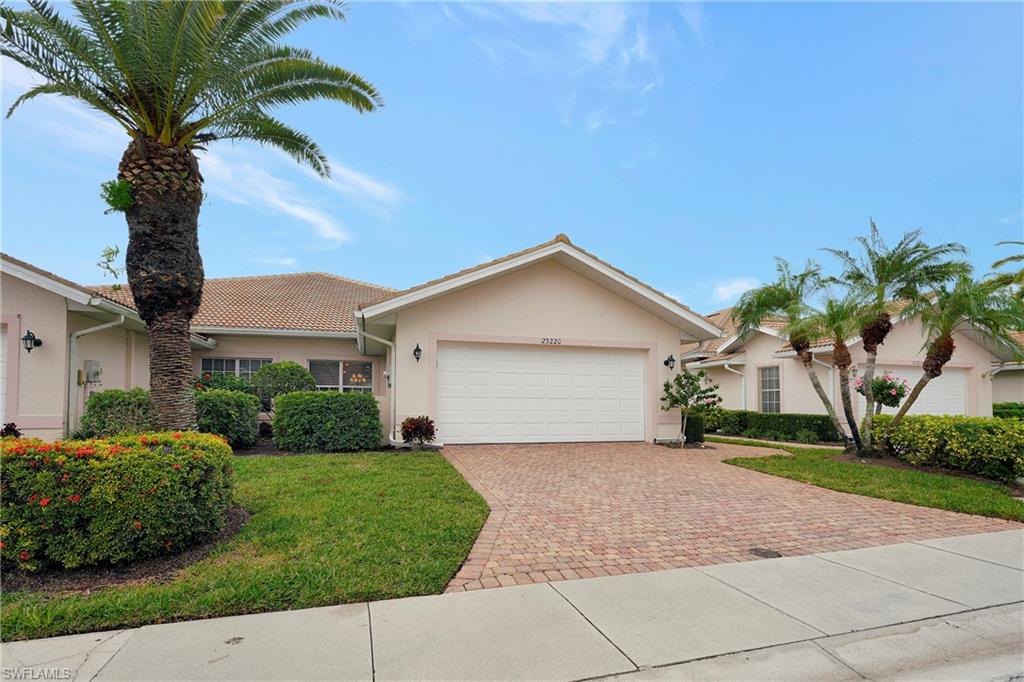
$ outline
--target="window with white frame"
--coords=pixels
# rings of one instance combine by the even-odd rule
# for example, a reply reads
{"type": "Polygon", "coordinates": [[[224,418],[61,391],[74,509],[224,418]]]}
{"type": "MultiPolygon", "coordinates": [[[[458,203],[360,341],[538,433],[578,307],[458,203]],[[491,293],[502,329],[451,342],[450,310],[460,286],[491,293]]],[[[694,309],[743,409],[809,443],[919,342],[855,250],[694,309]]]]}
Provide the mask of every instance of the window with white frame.
{"type": "Polygon", "coordinates": [[[310,360],[308,364],[310,371],[314,378],[318,390],[339,390],[343,392],[372,392],[373,385],[372,378],[372,363],[355,361],[319,360],[310,360]]]}
{"type": "Polygon", "coordinates": [[[760,409],[761,412],[772,413],[777,413],[781,412],[781,390],[779,368],[778,366],[759,367],[760,409]]]}
{"type": "Polygon", "coordinates": [[[202,358],[201,363],[201,370],[203,374],[225,374],[238,376],[245,379],[251,379],[252,375],[261,367],[272,362],[270,358],[202,358]]]}

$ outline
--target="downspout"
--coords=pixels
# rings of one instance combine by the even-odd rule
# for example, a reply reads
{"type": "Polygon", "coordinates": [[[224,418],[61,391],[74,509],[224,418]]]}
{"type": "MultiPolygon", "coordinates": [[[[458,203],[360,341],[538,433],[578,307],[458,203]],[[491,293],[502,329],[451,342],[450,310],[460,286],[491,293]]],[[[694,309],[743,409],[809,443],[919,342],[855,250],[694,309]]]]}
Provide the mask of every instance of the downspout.
{"type": "Polygon", "coordinates": [[[746,378],[745,373],[732,368],[728,362],[727,362],[722,365],[725,370],[738,375],[741,377],[742,410],[747,410],[746,378]]]}
{"type": "Polygon", "coordinates": [[[71,333],[69,338],[68,355],[68,364],[69,372],[67,398],[67,421],[65,431],[65,436],[69,436],[73,429],[77,428],[78,417],[77,412],[77,364],[78,360],[77,343],[80,338],[86,335],[112,328],[122,326],[126,320],[125,315],[119,315],[116,320],[80,330],[71,333]]]}
{"type": "Polygon", "coordinates": [[[396,428],[396,395],[397,391],[396,370],[397,359],[396,348],[394,343],[365,331],[365,318],[360,312],[360,316],[363,322],[362,330],[358,324],[356,328],[357,335],[376,341],[383,344],[390,349],[390,361],[388,371],[388,382],[390,390],[389,410],[390,420],[390,425],[389,444],[395,447],[403,446],[405,441],[401,441],[395,438],[396,428]]]}

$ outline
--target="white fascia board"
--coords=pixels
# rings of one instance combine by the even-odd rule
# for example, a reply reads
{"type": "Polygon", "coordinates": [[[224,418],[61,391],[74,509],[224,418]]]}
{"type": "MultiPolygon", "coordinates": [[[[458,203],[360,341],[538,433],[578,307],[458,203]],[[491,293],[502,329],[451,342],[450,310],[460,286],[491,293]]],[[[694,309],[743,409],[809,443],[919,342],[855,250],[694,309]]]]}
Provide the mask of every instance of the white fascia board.
{"type": "MultiPolygon", "coordinates": [[[[782,331],[762,326],[756,328],[755,333],[763,333],[776,338],[783,338],[782,331]]],[[[719,347],[719,352],[726,352],[734,344],[741,341],[739,334],[735,334],[719,347]]],[[[753,334],[742,340],[741,347],[753,334]]]]}
{"type": "Polygon", "coordinates": [[[203,335],[214,334],[242,336],[275,336],[298,337],[327,338],[356,339],[356,332],[332,332],[311,330],[291,329],[249,328],[214,326],[193,325],[192,331],[203,335]]]}
{"type": "Polygon", "coordinates": [[[569,256],[654,303],[710,334],[710,338],[721,338],[721,330],[665,296],[660,295],[573,247],[562,242],[557,242],[544,248],[446,280],[410,292],[380,303],[368,306],[361,311],[365,318],[373,318],[423,301],[459,288],[484,280],[560,253],[569,256]]]}
{"type": "Polygon", "coordinates": [[[4,259],[2,263],[2,271],[15,277],[80,304],[89,305],[92,295],[76,287],[72,287],[64,283],[28,269],[4,259]]]}
{"type": "Polygon", "coordinates": [[[732,358],[711,361],[698,361],[685,364],[687,369],[703,369],[723,366],[728,365],[734,365],[741,366],[745,365],[745,357],[736,357],[732,358]]]}

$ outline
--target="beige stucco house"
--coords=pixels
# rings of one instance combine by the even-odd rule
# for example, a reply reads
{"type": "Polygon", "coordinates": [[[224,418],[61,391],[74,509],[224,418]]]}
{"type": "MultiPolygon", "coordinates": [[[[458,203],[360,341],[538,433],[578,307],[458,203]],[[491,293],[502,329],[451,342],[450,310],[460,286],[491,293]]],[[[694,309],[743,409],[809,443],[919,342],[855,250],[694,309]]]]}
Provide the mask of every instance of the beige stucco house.
{"type": "MultiPolygon", "coordinates": [[[[427,414],[436,420],[439,440],[448,443],[647,440],[675,437],[679,416],[660,410],[661,385],[671,374],[681,343],[697,344],[718,338],[722,332],[711,321],[560,236],[537,246],[401,292],[321,272],[206,280],[202,305],[192,323],[194,370],[248,375],[265,362],[292,359],[309,367],[322,390],[367,391],[377,396],[388,435],[407,416],[427,414]]],[[[0,260],[3,325],[3,422],[15,422],[26,434],[55,438],[75,428],[89,392],[148,385],[147,340],[127,289],[81,286],[5,255],[0,260]],[[19,341],[30,329],[44,343],[28,353],[19,341]]]]}
{"type": "MultiPolygon", "coordinates": [[[[682,345],[681,358],[689,370],[704,369],[720,387],[724,407],[769,412],[824,413],[825,409],[812,387],[802,363],[783,338],[781,320],[769,320],[747,338],[740,338],[731,319],[732,309],[724,309],[706,316],[724,331],[720,338],[682,345]]],[[[966,332],[955,334],[956,351],[940,377],[930,382],[909,413],[955,414],[991,416],[993,402],[1024,401],[1024,368],[1007,349],[989,346],[966,332]]],[[[894,328],[878,351],[877,370],[888,372],[913,384],[921,375],[923,332],[919,319],[898,316],[894,317],[894,328]]],[[[812,347],[816,374],[841,414],[838,371],[832,367],[832,344],[823,343],[812,347]]],[[[866,357],[858,338],[847,341],[854,361],[852,375],[863,371],[866,357]]],[[[853,408],[859,419],[863,414],[863,398],[857,395],[853,408]]],[[[1017,336],[1024,346],[1023,332],[1017,336]]]]}

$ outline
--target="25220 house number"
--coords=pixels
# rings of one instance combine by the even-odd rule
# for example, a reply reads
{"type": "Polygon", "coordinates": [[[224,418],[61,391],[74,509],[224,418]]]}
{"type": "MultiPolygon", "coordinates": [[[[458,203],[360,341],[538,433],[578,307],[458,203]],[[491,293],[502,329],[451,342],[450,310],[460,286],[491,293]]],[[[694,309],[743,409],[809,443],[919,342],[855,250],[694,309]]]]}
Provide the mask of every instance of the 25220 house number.
{"type": "Polygon", "coordinates": [[[562,345],[562,338],[546,337],[542,337],[539,342],[543,345],[562,345]]]}

